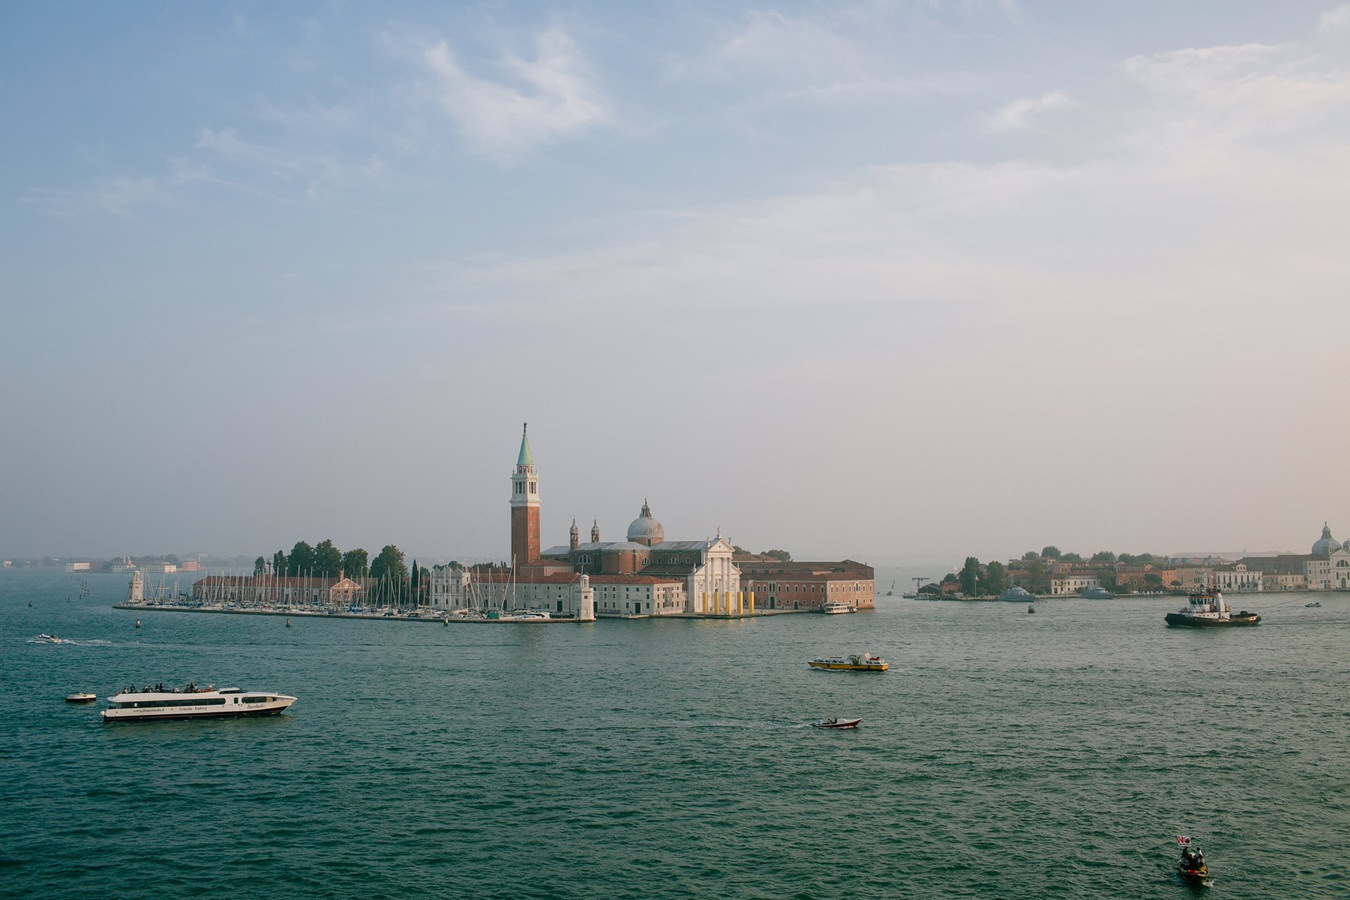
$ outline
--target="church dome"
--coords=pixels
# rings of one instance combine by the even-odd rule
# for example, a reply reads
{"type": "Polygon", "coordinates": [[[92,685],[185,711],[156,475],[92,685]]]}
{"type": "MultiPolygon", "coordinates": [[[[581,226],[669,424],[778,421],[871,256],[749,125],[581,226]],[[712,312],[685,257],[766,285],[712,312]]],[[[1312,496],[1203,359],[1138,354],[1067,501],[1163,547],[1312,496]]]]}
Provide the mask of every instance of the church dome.
{"type": "Polygon", "coordinates": [[[1325,523],[1321,537],[1312,547],[1311,554],[1321,556],[1327,556],[1332,552],[1336,550],[1342,549],[1342,545],[1332,537],[1329,527],[1325,523]]]}
{"type": "Polygon", "coordinates": [[[651,546],[664,541],[664,530],[662,525],[652,517],[648,503],[644,501],[640,516],[629,525],[627,533],[627,540],[634,543],[651,546]]]}

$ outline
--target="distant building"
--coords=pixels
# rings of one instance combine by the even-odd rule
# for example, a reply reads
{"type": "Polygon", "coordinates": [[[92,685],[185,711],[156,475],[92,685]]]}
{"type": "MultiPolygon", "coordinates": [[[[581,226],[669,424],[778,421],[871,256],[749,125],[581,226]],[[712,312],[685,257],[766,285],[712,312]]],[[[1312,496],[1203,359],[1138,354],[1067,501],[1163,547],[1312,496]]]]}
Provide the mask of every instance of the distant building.
{"type": "Polygon", "coordinates": [[[1350,541],[1338,542],[1332,536],[1329,526],[1325,522],[1321,536],[1312,546],[1309,554],[1284,554],[1271,557],[1248,557],[1241,561],[1246,567],[1261,572],[1266,590],[1350,590],[1350,541]]]}
{"type": "Polygon", "coordinates": [[[1063,574],[1051,576],[1051,595],[1056,596],[1074,596],[1080,594],[1088,587],[1100,587],[1100,580],[1095,572],[1089,573],[1085,572],[1071,573],[1071,570],[1064,570],[1063,574]]]}
{"type": "Polygon", "coordinates": [[[720,534],[700,540],[669,540],[646,500],[621,541],[602,541],[598,522],[593,522],[588,541],[583,542],[576,520],[571,521],[568,544],[540,548],[540,480],[525,430],[511,478],[511,532],[512,566],[506,570],[469,569],[440,566],[431,569],[430,602],[439,609],[528,609],[566,616],[576,614],[582,605],[583,574],[598,617],[745,616],[759,609],[815,609],[828,599],[843,599],[859,609],[875,607],[873,568],[857,562],[789,563],[736,554],[733,545],[720,534]],[[742,567],[748,565],[757,575],[748,582],[742,567]],[[767,593],[764,601],[756,598],[761,585],[767,593]]]}
{"type": "Polygon", "coordinates": [[[851,560],[832,562],[783,561],[775,558],[741,553],[733,559],[741,570],[743,587],[753,593],[761,609],[784,610],[818,610],[827,601],[842,601],[857,609],[875,609],[874,567],[851,560]]]}

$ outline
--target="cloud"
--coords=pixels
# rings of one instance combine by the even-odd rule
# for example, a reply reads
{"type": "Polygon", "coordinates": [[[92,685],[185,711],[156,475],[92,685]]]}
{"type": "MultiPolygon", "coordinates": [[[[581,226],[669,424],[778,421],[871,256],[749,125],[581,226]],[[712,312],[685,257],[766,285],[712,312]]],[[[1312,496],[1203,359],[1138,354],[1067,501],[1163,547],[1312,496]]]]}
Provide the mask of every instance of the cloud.
{"type": "Polygon", "coordinates": [[[1346,4],[1320,14],[1318,31],[1325,34],[1345,35],[1350,32],[1350,4],[1346,4]]]}
{"type": "Polygon", "coordinates": [[[1054,91],[1044,94],[1038,98],[1019,98],[1008,103],[990,118],[987,126],[991,131],[1000,132],[1023,130],[1031,127],[1030,117],[1049,111],[1077,106],[1064,91],[1054,91]]]}
{"type": "Polygon", "coordinates": [[[1146,111],[1167,118],[1171,137],[1212,143],[1255,138],[1266,140],[1302,131],[1327,123],[1341,129],[1350,99],[1350,71],[1298,44],[1250,44],[1184,49],[1167,53],[1129,58],[1124,64],[1124,73],[1151,92],[1146,111]]]}
{"type": "Polygon", "coordinates": [[[572,136],[610,120],[609,103],[596,83],[585,58],[570,37],[556,29],[538,35],[536,59],[528,60],[509,54],[499,61],[504,77],[500,82],[466,73],[444,39],[423,52],[423,60],[438,79],[440,104],[480,151],[492,155],[512,155],[530,147],[572,136]]]}

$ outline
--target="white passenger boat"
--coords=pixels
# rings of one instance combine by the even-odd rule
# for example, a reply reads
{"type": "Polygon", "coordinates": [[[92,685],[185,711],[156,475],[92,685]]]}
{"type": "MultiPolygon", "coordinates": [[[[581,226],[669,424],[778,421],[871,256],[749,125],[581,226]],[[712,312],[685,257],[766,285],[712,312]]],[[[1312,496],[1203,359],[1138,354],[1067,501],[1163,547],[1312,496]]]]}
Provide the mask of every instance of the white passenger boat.
{"type": "Polygon", "coordinates": [[[124,690],[109,698],[110,706],[100,713],[106,722],[139,721],[169,719],[277,715],[294,703],[297,698],[272,692],[242,691],[237,688],[198,688],[191,684],[182,690],[124,690]]]}
{"type": "Polygon", "coordinates": [[[854,609],[848,602],[840,600],[830,600],[821,605],[821,612],[827,614],[844,614],[854,612],[854,609]]]}

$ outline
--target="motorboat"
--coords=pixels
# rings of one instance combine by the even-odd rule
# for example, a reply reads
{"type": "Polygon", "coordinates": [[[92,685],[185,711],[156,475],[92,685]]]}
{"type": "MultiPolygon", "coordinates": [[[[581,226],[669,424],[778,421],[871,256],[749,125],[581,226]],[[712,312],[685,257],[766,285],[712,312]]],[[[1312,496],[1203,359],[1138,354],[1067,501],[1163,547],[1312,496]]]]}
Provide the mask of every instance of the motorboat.
{"type": "Polygon", "coordinates": [[[814,668],[833,670],[862,671],[886,671],[889,667],[888,663],[880,657],[870,653],[863,653],[850,655],[845,657],[828,657],[813,659],[807,664],[814,668]]]}
{"type": "Polygon", "coordinates": [[[843,614],[855,612],[854,607],[847,602],[842,600],[832,600],[826,602],[820,607],[820,611],[825,614],[843,614]]]}
{"type": "Polygon", "coordinates": [[[293,704],[297,698],[272,692],[256,691],[243,691],[238,688],[202,688],[190,683],[186,688],[166,690],[159,686],[138,691],[133,688],[125,689],[108,699],[110,706],[100,712],[105,722],[118,722],[194,718],[215,718],[241,716],[259,716],[279,714],[293,704]]]}
{"type": "Polygon", "coordinates": [[[1081,596],[1086,599],[1105,600],[1114,599],[1115,595],[1101,586],[1095,585],[1090,585],[1082,591],[1081,596]]]}
{"type": "Polygon", "coordinates": [[[997,599],[1001,601],[1022,603],[1023,602],[1035,602],[1035,595],[1020,586],[1015,585],[1010,587],[999,595],[997,599]]]}
{"type": "Polygon", "coordinates": [[[1203,853],[1199,849],[1192,846],[1191,839],[1187,836],[1177,835],[1177,843],[1182,849],[1181,856],[1178,862],[1178,874],[1181,879],[1189,883],[1200,885],[1209,885],[1212,881],[1203,853]]]}
{"type": "Polygon", "coordinates": [[[67,703],[89,703],[97,700],[97,694],[92,692],[78,692],[67,695],[65,699],[67,703]]]}
{"type": "Polygon", "coordinates": [[[54,635],[45,633],[41,633],[36,635],[33,641],[39,643],[59,644],[64,642],[62,639],[54,635]]]}
{"type": "Polygon", "coordinates": [[[837,717],[828,717],[830,718],[820,719],[812,723],[812,727],[819,728],[846,729],[856,728],[861,722],[862,718],[846,719],[841,719],[837,717]]]}
{"type": "Polygon", "coordinates": [[[1186,627],[1208,627],[1253,626],[1259,624],[1261,617],[1257,614],[1243,610],[1237,613],[1232,612],[1220,591],[1214,590],[1201,590],[1190,593],[1188,600],[1188,604],[1177,612],[1165,614],[1165,621],[1169,626],[1186,627]]]}

